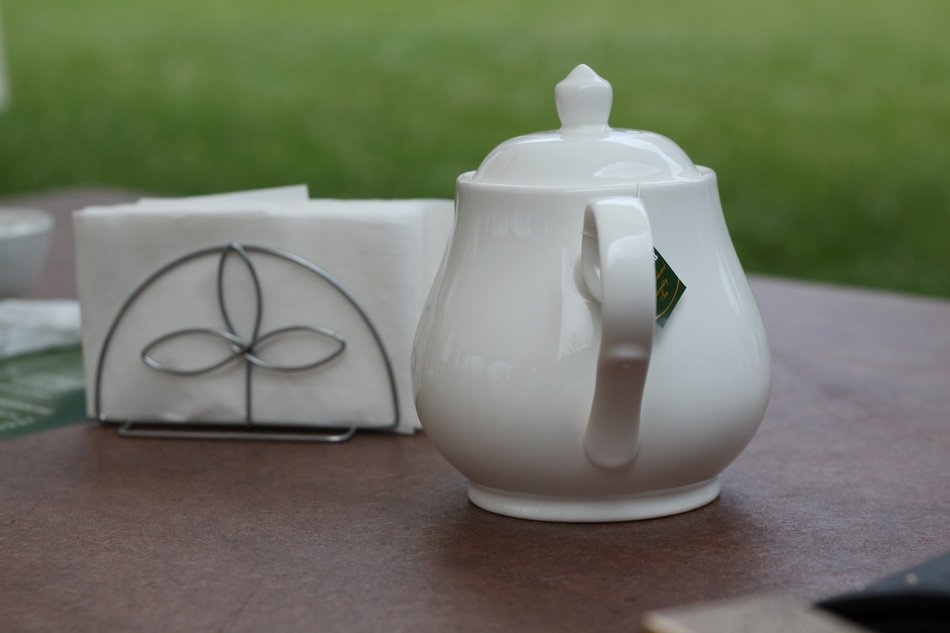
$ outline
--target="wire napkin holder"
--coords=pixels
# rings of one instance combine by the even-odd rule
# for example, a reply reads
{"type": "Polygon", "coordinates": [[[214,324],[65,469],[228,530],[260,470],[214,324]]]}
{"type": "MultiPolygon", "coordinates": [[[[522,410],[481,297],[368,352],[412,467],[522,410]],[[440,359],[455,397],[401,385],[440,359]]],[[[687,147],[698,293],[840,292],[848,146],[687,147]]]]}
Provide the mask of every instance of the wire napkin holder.
{"type": "Polygon", "coordinates": [[[366,311],[349,291],[331,274],[307,259],[285,251],[265,246],[233,242],[190,252],[164,264],[145,278],[124,301],[110,324],[98,354],[93,392],[94,416],[101,423],[117,424],[119,435],[132,437],[276,440],[318,442],[344,442],[366,425],[360,420],[342,420],[331,424],[275,421],[259,422],[254,417],[253,381],[256,371],[291,373],[310,371],[328,365],[347,351],[349,342],[339,333],[324,327],[301,324],[293,324],[262,333],[261,328],[264,307],[260,278],[251,255],[280,259],[321,278],[354,309],[372,336],[385,369],[394,418],[380,425],[373,425],[372,430],[394,430],[400,423],[399,399],[394,369],[382,338],[366,311]],[[140,352],[140,360],[151,370],[185,380],[213,372],[235,363],[244,363],[244,419],[229,421],[184,421],[119,419],[111,417],[103,408],[103,381],[105,365],[114,336],[122,320],[145,291],[161,278],[188,263],[217,256],[217,301],[224,324],[223,328],[199,327],[182,328],[162,335],[149,342],[140,352]],[[194,335],[210,336],[226,342],[229,352],[224,358],[197,368],[179,368],[157,360],[151,353],[166,342],[194,335]],[[252,281],[254,296],[254,320],[250,333],[241,333],[229,315],[224,294],[224,273],[227,262],[234,257],[244,264],[252,281]],[[286,335],[322,336],[332,343],[333,351],[315,360],[297,364],[280,364],[263,359],[257,353],[260,345],[286,335]]]}

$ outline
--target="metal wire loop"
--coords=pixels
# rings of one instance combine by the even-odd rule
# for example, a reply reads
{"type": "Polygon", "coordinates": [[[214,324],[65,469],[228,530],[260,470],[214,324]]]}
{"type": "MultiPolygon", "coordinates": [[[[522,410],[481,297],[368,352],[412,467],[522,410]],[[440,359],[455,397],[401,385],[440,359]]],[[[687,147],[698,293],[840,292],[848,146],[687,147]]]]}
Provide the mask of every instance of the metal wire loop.
{"type": "Polygon", "coordinates": [[[341,334],[325,327],[294,323],[261,333],[264,306],[261,280],[250,254],[270,256],[303,268],[324,280],[354,308],[374,338],[388,377],[393,410],[393,421],[377,428],[388,431],[399,425],[399,403],[394,371],[381,337],[366,312],[349,292],[329,273],[307,260],[288,252],[263,246],[230,243],[188,253],[162,266],[146,278],[127,298],[113,320],[101,347],[97,364],[94,405],[96,418],[103,422],[125,422],[119,432],[124,435],[140,435],[152,437],[210,437],[230,439],[282,439],[338,442],[351,438],[362,421],[341,422],[333,425],[331,432],[309,436],[305,427],[327,430],[325,426],[269,421],[261,425],[253,419],[252,368],[284,373],[310,371],[329,364],[345,352],[348,344],[341,334]],[[171,423],[142,420],[113,420],[103,411],[102,398],[104,368],[109,348],[120,323],[130,308],[153,282],[190,261],[218,255],[216,296],[225,329],[203,326],[187,327],[163,334],[146,344],[140,355],[142,362],[151,369],[164,374],[186,378],[218,371],[235,362],[243,362],[245,369],[245,419],[241,422],[225,423],[171,423]],[[249,333],[240,332],[228,307],[224,281],[225,269],[229,260],[237,260],[244,265],[250,277],[253,300],[253,321],[249,333]],[[261,348],[283,337],[302,334],[327,339],[333,344],[329,352],[301,363],[289,364],[266,360],[260,356],[261,348]],[[194,367],[181,367],[172,362],[158,360],[154,354],[162,347],[190,337],[205,337],[223,341],[224,355],[194,367]],[[180,427],[172,430],[135,428],[136,424],[154,427],[158,425],[180,427]],[[228,428],[240,424],[240,429],[228,428]]]}

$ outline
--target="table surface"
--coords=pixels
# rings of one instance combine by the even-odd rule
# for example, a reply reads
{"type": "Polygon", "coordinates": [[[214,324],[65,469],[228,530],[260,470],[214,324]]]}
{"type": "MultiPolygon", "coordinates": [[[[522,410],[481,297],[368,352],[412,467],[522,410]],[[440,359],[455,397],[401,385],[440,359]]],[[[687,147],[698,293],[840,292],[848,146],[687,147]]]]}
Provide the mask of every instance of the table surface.
{"type": "MultiPolygon", "coordinates": [[[[0,442],[0,630],[271,631],[380,630],[635,631],[645,610],[763,592],[814,600],[841,592],[950,550],[950,301],[753,276],[773,352],[773,389],[764,423],[748,448],[724,473],[722,498],[700,509],[675,517],[631,523],[580,525],[530,522],[489,514],[467,503],[463,478],[439,456],[424,434],[407,438],[366,433],[343,445],[121,439],[112,428],[79,425],[0,442]]],[[[71,296],[75,291],[67,210],[98,201],[115,202],[132,197],[127,192],[77,190],[1,201],[57,210],[60,221],[52,267],[33,296],[71,296]]]]}

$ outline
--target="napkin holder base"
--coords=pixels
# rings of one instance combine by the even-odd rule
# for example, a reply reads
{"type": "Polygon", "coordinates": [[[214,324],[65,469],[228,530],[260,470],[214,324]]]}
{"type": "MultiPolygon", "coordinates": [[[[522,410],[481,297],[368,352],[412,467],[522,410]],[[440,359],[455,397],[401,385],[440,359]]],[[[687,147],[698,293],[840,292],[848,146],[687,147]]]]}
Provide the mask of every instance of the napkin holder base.
{"type": "Polygon", "coordinates": [[[123,421],[102,420],[103,423],[117,425],[117,434],[123,437],[165,439],[253,440],[306,442],[317,443],[339,443],[347,441],[355,435],[358,429],[354,426],[337,428],[302,424],[256,424],[201,422],[123,421]]]}
{"type": "MultiPolygon", "coordinates": [[[[393,366],[381,336],[366,311],[335,277],[309,260],[285,251],[265,246],[233,243],[199,249],[181,256],[161,266],[142,281],[125,300],[113,319],[100,349],[96,366],[94,389],[94,417],[99,423],[116,425],[119,436],[138,438],[289,441],[302,442],[339,443],[349,440],[360,430],[394,431],[400,423],[398,391],[393,366]],[[252,416],[251,365],[246,368],[245,393],[245,420],[228,421],[183,420],[179,421],[123,419],[111,418],[103,409],[103,380],[105,364],[113,337],[124,316],[146,289],[169,272],[191,261],[215,255],[219,256],[218,275],[218,300],[232,335],[235,331],[226,313],[221,283],[225,263],[229,255],[236,255],[248,266],[257,292],[258,314],[261,300],[259,281],[250,254],[257,254],[281,259],[298,266],[321,278],[339,293],[357,312],[372,335],[384,364],[392,402],[393,418],[391,422],[369,426],[363,422],[342,421],[336,424],[291,422],[281,423],[255,421],[252,416]]],[[[231,347],[235,356],[253,354],[252,343],[241,346],[235,343],[231,347]]],[[[164,372],[185,377],[201,372],[163,369],[152,366],[164,372]]],[[[149,346],[141,354],[142,360],[151,365],[147,358],[149,346]]],[[[296,368],[271,368],[280,371],[295,371],[296,368]]]]}

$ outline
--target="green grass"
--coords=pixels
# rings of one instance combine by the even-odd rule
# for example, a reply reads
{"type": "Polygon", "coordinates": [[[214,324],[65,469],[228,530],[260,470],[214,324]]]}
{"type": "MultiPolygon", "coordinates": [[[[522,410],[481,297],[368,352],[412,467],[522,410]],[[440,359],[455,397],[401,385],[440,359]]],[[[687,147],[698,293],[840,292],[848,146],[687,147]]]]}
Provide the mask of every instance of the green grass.
{"type": "Polygon", "coordinates": [[[356,197],[452,196],[456,174],[475,167],[493,146],[512,135],[556,127],[552,86],[576,64],[585,61],[615,84],[614,126],[658,130],[680,143],[696,162],[717,169],[726,214],[739,254],[750,271],[950,296],[950,42],[950,2],[847,1],[656,3],[483,0],[477,3],[315,0],[142,0],[6,0],[3,19],[13,103],[0,118],[0,195],[77,185],[114,185],[175,196],[299,182],[309,183],[313,196],[356,197]]]}

